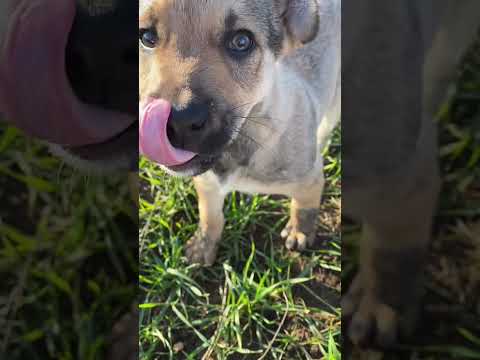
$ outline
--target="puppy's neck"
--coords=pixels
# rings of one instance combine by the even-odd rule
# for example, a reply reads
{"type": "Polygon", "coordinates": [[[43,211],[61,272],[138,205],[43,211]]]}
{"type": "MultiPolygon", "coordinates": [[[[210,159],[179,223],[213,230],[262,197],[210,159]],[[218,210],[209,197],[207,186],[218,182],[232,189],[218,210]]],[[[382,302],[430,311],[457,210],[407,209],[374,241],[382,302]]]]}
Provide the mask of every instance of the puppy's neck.
{"type": "Polygon", "coordinates": [[[314,101],[310,94],[311,88],[287,65],[278,61],[272,69],[271,78],[271,82],[266,86],[268,90],[264,96],[253,108],[247,117],[257,119],[257,121],[245,122],[241,131],[262,145],[256,149],[252,155],[257,160],[262,157],[269,157],[286,135],[295,133],[295,127],[312,127],[308,124],[315,121],[315,115],[310,112],[314,101]],[[302,119],[297,119],[300,113],[302,119]]]}
{"type": "Polygon", "coordinates": [[[273,72],[272,84],[269,92],[264,101],[263,110],[276,119],[290,119],[294,114],[299,106],[305,106],[310,96],[310,92],[311,90],[308,84],[297,75],[292,69],[292,67],[279,60],[275,65],[273,72]]]}

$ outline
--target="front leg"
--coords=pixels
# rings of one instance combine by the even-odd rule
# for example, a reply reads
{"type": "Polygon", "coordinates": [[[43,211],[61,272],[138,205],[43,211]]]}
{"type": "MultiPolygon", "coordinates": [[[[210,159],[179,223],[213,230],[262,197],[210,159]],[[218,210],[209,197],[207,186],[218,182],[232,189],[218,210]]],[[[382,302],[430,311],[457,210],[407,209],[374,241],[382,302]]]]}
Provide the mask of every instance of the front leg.
{"type": "Polygon", "coordinates": [[[415,328],[422,292],[422,271],[426,258],[438,185],[433,178],[428,187],[419,189],[415,192],[410,192],[408,197],[387,199],[370,197],[371,206],[378,209],[370,212],[366,208],[363,225],[362,244],[360,254],[359,272],[342,301],[342,316],[350,320],[348,327],[348,337],[355,345],[389,347],[397,341],[400,336],[409,336],[415,328]]]}
{"type": "Polygon", "coordinates": [[[139,311],[138,306],[134,304],[130,313],[128,313],[121,318],[114,326],[110,339],[110,347],[108,351],[107,358],[109,360],[134,360],[138,359],[139,343],[138,322],[139,324],[139,311]]]}
{"type": "Polygon", "coordinates": [[[413,331],[417,317],[421,292],[422,269],[426,256],[426,241],[428,237],[427,227],[419,224],[406,224],[402,226],[389,228],[373,227],[368,224],[364,224],[364,232],[362,241],[360,269],[342,302],[343,316],[351,319],[348,331],[348,337],[355,345],[388,347],[397,341],[400,335],[409,336],[413,331]]]}
{"type": "Polygon", "coordinates": [[[324,186],[323,174],[315,183],[307,186],[300,186],[293,190],[290,213],[290,219],[281,235],[285,240],[285,246],[290,250],[296,249],[300,251],[306,250],[307,246],[312,246],[315,240],[316,230],[316,221],[318,216],[321,198],[324,186]]]}
{"type": "Polygon", "coordinates": [[[198,263],[202,265],[210,266],[214,263],[216,256],[219,242],[221,238],[224,226],[223,204],[225,196],[222,194],[220,185],[216,179],[205,175],[194,178],[194,185],[198,195],[199,216],[200,220],[199,227],[196,233],[188,242],[186,248],[186,255],[190,263],[198,263]]]}

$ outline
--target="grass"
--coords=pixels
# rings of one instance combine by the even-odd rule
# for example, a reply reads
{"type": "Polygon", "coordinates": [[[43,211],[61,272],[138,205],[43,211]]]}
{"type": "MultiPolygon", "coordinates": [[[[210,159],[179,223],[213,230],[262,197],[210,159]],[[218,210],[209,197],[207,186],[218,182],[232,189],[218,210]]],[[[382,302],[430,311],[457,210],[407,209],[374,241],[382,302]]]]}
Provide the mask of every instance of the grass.
{"type": "Polygon", "coordinates": [[[112,176],[108,178],[87,177],[76,172],[49,154],[41,143],[27,139],[16,130],[1,125],[0,135],[0,233],[0,359],[63,359],[104,359],[108,339],[114,322],[129,309],[137,292],[136,276],[138,272],[136,212],[131,204],[125,176],[112,176]]]}
{"type": "Polygon", "coordinates": [[[318,248],[299,254],[286,251],[279,235],[287,220],[288,203],[286,199],[259,195],[249,196],[234,193],[228,198],[225,205],[226,226],[216,264],[209,269],[187,264],[184,254],[184,245],[196,230],[198,219],[195,194],[189,180],[168,177],[158,167],[144,159],[141,160],[140,243],[140,284],[143,300],[140,306],[140,360],[159,359],[340,359],[340,256],[341,251],[340,230],[340,131],[337,131],[327,159],[327,186],[321,213],[319,217],[318,248]]]}

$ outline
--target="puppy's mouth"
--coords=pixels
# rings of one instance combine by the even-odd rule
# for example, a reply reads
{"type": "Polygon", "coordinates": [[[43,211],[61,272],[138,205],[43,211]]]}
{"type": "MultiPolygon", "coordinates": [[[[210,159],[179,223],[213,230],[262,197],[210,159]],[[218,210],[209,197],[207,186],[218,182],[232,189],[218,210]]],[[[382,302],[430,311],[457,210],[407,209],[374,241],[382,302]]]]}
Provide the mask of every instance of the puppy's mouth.
{"type": "Polygon", "coordinates": [[[175,148],[170,142],[167,132],[167,126],[171,111],[171,105],[166,101],[162,99],[155,99],[147,102],[146,106],[140,106],[140,120],[139,143],[141,153],[153,161],[164,166],[171,167],[185,165],[197,156],[198,154],[180,149],[175,148]]]}
{"type": "Polygon", "coordinates": [[[64,147],[69,153],[85,161],[100,163],[107,163],[117,170],[123,169],[124,168],[130,171],[134,171],[138,170],[138,156],[132,156],[132,153],[137,153],[138,131],[138,122],[136,122],[119,134],[101,143],[72,147],[64,147]]]}
{"type": "Polygon", "coordinates": [[[140,153],[155,162],[159,164],[172,173],[183,175],[196,176],[210,169],[221,156],[217,154],[200,154],[176,148],[172,145],[169,139],[167,127],[171,111],[171,107],[170,103],[162,99],[148,100],[145,106],[140,106],[140,122],[139,137],[140,153]]]}
{"type": "Polygon", "coordinates": [[[138,126],[136,116],[102,108],[84,103],[75,95],[67,76],[65,54],[69,33],[72,27],[76,12],[75,0],[50,0],[46,5],[45,1],[31,0],[24,0],[18,2],[11,16],[0,66],[0,83],[4,87],[1,102],[9,119],[29,135],[63,146],[77,153],[92,154],[92,150],[98,150],[102,145],[109,144],[103,151],[108,151],[114,144],[131,139],[133,131],[138,126]]]}
{"type": "Polygon", "coordinates": [[[211,169],[216,163],[220,157],[220,155],[205,155],[199,154],[189,161],[181,165],[171,166],[164,166],[167,170],[174,174],[190,176],[197,176],[211,169]]]}

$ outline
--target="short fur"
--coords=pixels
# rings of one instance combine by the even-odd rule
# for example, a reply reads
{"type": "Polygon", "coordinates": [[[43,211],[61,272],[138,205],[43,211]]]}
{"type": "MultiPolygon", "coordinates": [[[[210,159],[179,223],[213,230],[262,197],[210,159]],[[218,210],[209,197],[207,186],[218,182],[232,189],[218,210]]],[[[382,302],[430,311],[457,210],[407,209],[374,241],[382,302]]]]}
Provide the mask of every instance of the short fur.
{"type": "Polygon", "coordinates": [[[191,102],[209,100],[212,104],[205,134],[201,134],[189,143],[190,149],[202,154],[186,167],[166,168],[170,172],[178,175],[196,175],[194,182],[199,197],[200,229],[187,245],[187,256],[191,261],[209,265],[214,262],[224,223],[222,208],[226,194],[235,190],[251,193],[283,194],[292,197],[291,221],[283,233],[288,248],[303,249],[314,240],[314,227],[324,184],[322,151],[332,130],[339,121],[340,109],[340,0],[289,0],[260,2],[251,0],[211,0],[200,2],[193,0],[154,0],[141,3],[140,28],[156,28],[160,42],[156,49],[140,49],[140,100],[157,97],[169,100],[177,110],[188,107],[191,102]],[[242,29],[252,31],[258,45],[250,56],[240,61],[230,58],[224,51],[222,39],[230,32],[242,29]]]}

